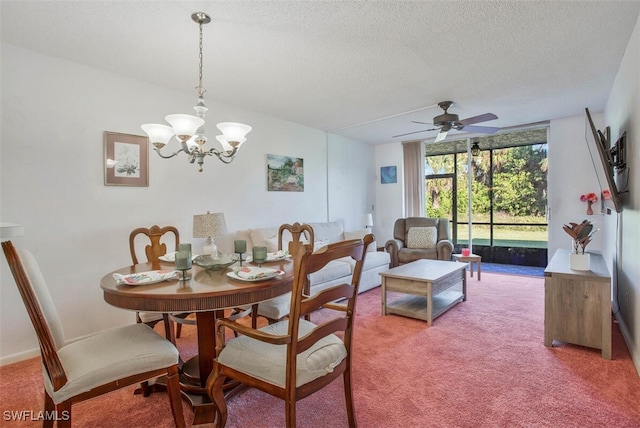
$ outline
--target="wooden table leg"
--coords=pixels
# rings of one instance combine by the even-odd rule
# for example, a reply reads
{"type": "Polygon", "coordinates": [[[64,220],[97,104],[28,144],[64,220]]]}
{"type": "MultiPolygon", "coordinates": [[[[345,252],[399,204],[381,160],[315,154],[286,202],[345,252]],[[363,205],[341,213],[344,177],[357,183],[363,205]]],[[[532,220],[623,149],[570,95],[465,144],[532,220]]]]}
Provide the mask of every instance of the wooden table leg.
{"type": "Polygon", "coordinates": [[[197,328],[198,354],[198,362],[200,381],[201,386],[206,386],[207,379],[213,368],[213,361],[215,357],[215,350],[216,344],[215,333],[216,311],[210,311],[206,312],[196,312],[197,328]]]}
{"type": "Polygon", "coordinates": [[[386,280],[384,276],[383,275],[381,282],[381,294],[382,314],[384,317],[387,313],[386,308],[387,301],[386,290],[386,280]]]}
{"type": "Polygon", "coordinates": [[[430,281],[427,285],[427,323],[428,327],[431,327],[433,323],[433,303],[432,284],[430,281]]]}

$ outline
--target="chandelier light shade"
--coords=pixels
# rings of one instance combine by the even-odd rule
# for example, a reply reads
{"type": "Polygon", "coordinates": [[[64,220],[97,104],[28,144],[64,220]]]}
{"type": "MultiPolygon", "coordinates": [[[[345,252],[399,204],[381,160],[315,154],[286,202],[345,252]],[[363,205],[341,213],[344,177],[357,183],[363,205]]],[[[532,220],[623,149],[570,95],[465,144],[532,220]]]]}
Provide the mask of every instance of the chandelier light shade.
{"type": "Polygon", "coordinates": [[[208,109],[204,103],[204,94],[207,90],[202,86],[203,66],[203,38],[202,25],[211,22],[211,18],[203,12],[196,12],[191,15],[192,20],[199,25],[199,83],[196,89],[198,96],[198,103],[193,107],[197,115],[177,114],[171,114],[164,118],[171,126],[156,124],[145,124],[140,127],[146,133],[159,156],[166,159],[171,158],[183,152],[188,156],[189,163],[198,163],[198,171],[202,171],[205,156],[215,156],[224,163],[231,163],[235,157],[240,147],[246,140],[246,135],[252,130],[251,126],[233,122],[225,122],[217,124],[217,128],[223,133],[215,137],[221,145],[223,150],[214,147],[206,149],[207,138],[205,134],[205,114],[208,109]],[[182,147],[173,153],[165,154],[160,151],[171,141],[174,135],[182,147]]]}
{"type": "Polygon", "coordinates": [[[208,213],[206,214],[193,215],[193,238],[208,238],[203,250],[203,254],[207,255],[211,255],[216,259],[218,254],[217,248],[213,240],[213,238],[226,234],[227,230],[225,219],[223,213],[208,213]]]}

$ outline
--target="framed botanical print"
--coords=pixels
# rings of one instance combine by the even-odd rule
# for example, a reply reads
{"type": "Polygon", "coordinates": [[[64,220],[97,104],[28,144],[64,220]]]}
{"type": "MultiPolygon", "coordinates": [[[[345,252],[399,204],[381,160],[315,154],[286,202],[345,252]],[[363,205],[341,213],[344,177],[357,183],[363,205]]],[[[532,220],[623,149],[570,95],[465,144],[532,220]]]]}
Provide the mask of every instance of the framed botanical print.
{"type": "Polygon", "coordinates": [[[148,158],[149,142],[148,138],[145,136],[117,133],[105,131],[104,136],[104,185],[148,187],[149,179],[149,162],[148,158]]]}

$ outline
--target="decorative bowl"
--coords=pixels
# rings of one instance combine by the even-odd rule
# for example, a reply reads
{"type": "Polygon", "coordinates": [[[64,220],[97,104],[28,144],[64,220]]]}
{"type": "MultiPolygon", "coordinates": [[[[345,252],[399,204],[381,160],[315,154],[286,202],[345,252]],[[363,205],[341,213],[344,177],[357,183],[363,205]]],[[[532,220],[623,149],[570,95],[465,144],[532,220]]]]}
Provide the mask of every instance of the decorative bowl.
{"type": "Polygon", "coordinates": [[[194,258],[193,262],[198,265],[208,270],[221,270],[226,268],[236,262],[236,259],[232,255],[226,254],[222,254],[216,259],[209,255],[201,255],[194,258]]]}

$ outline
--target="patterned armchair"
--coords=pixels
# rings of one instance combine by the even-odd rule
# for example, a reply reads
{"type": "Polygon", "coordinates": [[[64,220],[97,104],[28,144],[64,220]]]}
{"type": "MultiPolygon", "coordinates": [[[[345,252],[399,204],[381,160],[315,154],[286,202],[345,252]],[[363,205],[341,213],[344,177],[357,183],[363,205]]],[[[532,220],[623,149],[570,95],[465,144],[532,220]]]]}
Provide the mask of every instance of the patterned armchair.
{"type": "Polygon", "coordinates": [[[385,245],[385,249],[391,256],[390,268],[420,259],[450,260],[453,249],[453,244],[450,240],[450,233],[449,220],[444,218],[411,217],[396,220],[394,227],[394,239],[389,240],[385,245]]]}

